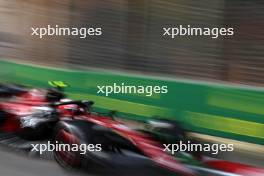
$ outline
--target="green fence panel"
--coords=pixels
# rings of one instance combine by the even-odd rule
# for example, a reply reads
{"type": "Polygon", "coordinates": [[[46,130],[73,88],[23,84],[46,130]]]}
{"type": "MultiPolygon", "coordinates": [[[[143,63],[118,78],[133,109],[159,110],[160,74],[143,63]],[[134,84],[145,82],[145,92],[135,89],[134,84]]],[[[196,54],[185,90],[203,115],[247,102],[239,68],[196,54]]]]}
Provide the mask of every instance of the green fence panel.
{"type": "Polygon", "coordinates": [[[59,69],[20,64],[4,61],[0,61],[0,68],[1,82],[9,82],[25,84],[31,86],[44,87],[48,86],[47,82],[51,80],[57,80],[64,81],[71,85],[66,91],[70,98],[75,99],[89,99],[95,101],[95,107],[99,110],[108,110],[110,109],[119,111],[121,116],[125,118],[130,118],[138,120],[145,120],[150,117],[157,116],[173,119],[182,122],[187,129],[199,133],[228,138],[260,144],[264,144],[264,93],[264,89],[260,88],[237,86],[228,86],[230,85],[185,80],[169,79],[111,72],[112,71],[83,71],[59,69]],[[168,94],[155,94],[149,97],[141,94],[112,94],[107,97],[102,94],[97,94],[98,89],[97,85],[112,85],[115,83],[119,84],[151,86],[151,85],[168,86],[168,94]]]}

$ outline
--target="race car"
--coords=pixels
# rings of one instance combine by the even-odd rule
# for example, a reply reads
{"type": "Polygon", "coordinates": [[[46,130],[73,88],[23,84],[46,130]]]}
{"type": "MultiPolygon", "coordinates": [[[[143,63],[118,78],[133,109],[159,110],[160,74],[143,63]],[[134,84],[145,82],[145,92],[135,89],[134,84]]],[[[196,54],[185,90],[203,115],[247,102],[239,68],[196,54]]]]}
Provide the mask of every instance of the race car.
{"type": "Polygon", "coordinates": [[[34,141],[40,139],[52,140],[54,144],[76,144],[80,145],[85,144],[100,144],[100,151],[89,151],[82,155],[79,151],[70,151],[54,150],[54,156],[58,164],[66,168],[72,168],[77,169],[83,167],[89,167],[90,163],[104,166],[112,163],[117,157],[122,156],[128,160],[133,156],[139,156],[147,159],[154,164],[169,171],[171,173],[182,176],[217,175],[247,175],[252,176],[263,175],[264,171],[262,169],[240,164],[212,159],[208,159],[199,154],[187,153],[179,153],[176,157],[164,151],[164,143],[171,142],[176,142],[187,138],[180,126],[176,123],[168,120],[156,119],[151,120],[147,123],[151,130],[133,129],[121,122],[113,118],[114,113],[104,114],[94,112],[90,109],[95,102],[83,100],[77,101],[61,98],[58,93],[58,101],[49,101],[43,96],[48,94],[41,94],[41,98],[37,98],[36,94],[29,95],[30,90],[25,92],[15,98],[11,98],[0,103],[0,131],[3,133],[12,133],[20,137],[30,141],[34,141]],[[168,141],[158,135],[157,131],[172,136],[168,141]]]}

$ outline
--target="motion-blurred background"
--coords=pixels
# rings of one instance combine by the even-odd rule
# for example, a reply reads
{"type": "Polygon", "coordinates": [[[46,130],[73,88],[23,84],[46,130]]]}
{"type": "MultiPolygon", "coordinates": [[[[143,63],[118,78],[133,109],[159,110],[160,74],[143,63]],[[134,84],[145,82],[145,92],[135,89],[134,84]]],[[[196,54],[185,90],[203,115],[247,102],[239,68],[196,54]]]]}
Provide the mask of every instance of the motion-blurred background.
{"type": "Polygon", "coordinates": [[[264,6],[262,0],[253,0],[249,1],[239,0],[232,1],[224,0],[204,0],[200,1],[190,0],[165,0],[137,0],[133,1],[123,0],[96,1],[92,0],[67,0],[63,1],[55,0],[28,0],[24,1],[10,0],[0,0],[0,58],[13,59],[23,62],[33,62],[37,64],[54,65],[62,67],[76,67],[80,66],[137,71],[154,74],[164,74],[174,77],[188,77],[200,79],[210,79],[256,85],[264,85],[264,58],[264,29],[264,6]],[[167,26],[179,25],[179,24],[203,27],[233,27],[235,31],[235,36],[216,39],[208,37],[179,37],[173,40],[169,40],[162,37],[162,27],[167,26]],[[90,26],[103,28],[103,37],[98,39],[94,37],[83,40],[75,36],[69,37],[48,37],[41,39],[31,36],[31,27],[44,27],[49,24],[71,27],[85,27],[90,26]]]}
{"type": "Polygon", "coordinates": [[[70,88],[69,95],[74,98],[90,98],[96,101],[99,108],[116,109],[123,113],[143,119],[155,115],[162,115],[182,120],[186,125],[188,129],[198,134],[203,134],[220,137],[213,140],[221,142],[223,137],[238,141],[247,142],[243,148],[251,151],[250,156],[246,154],[234,154],[237,161],[244,161],[240,158],[248,159],[250,163],[261,165],[263,159],[258,157],[263,156],[264,132],[264,107],[263,87],[264,83],[264,5],[263,0],[213,0],[109,0],[105,1],[87,0],[0,0],[0,61],[0,74],[2,80],[22,82],[34,86],[42,86],[50,79],[63,79],[78,86],[70,88]],[[117,81],[128,81],[132,83],[147,85],[157,84],[168,85],[169,91],[168,95],[162,95],[149,98],[140,96],[118,95],[111,97],[104,97],[96,95],[96,84],[110,84],[117,81]],[[181,24],[202,27],[233,27],[235,32],[234,36],[222,37],[215,39],[209,37],[187,36],[170,39],[162,37],[163,32],[162,27],[176,26],[181,24]],[[89,37],[82,39],[75,36],[47,36],[43,39],[31,36],[31,27],[45,27],[49,25],[59,25],[63,27],[103,27],[103,37],[89,37]],[[70,69],[72,72],[48,70],[38,66],[45,66],[70,69]],[[91,70],[103,69],[108,74],[104,75],[95,71],[90,73],[91,70]],[[148,75],[153,77],[139,77],[134,75],[148,75]],[[256,150],[258,156],[251,156],[256,150]],[[19,64],[29,64],[34,66],[27,66],[19,64]],[[74,72],[78,70],[84,72],[74,72]]]}

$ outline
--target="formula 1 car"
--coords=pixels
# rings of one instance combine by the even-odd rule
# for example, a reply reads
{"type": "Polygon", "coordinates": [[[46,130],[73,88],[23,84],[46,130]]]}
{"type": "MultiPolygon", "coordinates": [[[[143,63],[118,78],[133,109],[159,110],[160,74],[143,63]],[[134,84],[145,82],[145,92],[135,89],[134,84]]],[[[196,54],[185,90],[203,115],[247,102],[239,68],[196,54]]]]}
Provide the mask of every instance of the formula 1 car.
{"type": "Polygon", "coordinates": [[[78,150],[72,151],[54,150],[54,156],[58,164],[66,168],[74,168],[89,167],[89,164],[107,165],[113,162],[120,155],[128,158],[136,155],[146,158],[156,165],[178,175],[184,176],[207,175],[247,175],[252,176],[263,175],[264,171],[260,169],[240,164],[223,161],[208,159],[196,155],[183,153],[176,156],[176,158],[169,153],[164,151],[163,143],[174,142],[178,140],[185,140],[186,137],[183,130],[176,123],[166,120],[155,119],[149,121],[148,125],[152,130],[145,130],[133,129],[113,118],[114,113],[102,114],[91,111],[92,101],[77,101],[62,99],[61,94],[56,94],[56,101],[45,98],[47,94],[40,94],[42,98],[37,99],[35,94],[29,95],[32,90],[21,93],[15,95],[16,98],[11,98],[0,103],[0,131],[3,133],[13,133],[27,140],[32,141],[39,139],[51,139],[54,144],[77,144],[81,146],[83,144],[100,144],[100,151],[88,151],[83,155],[78,150]],[[158,137],[156,131],[169,134],[173,137],[168,141],[158,137]]]}

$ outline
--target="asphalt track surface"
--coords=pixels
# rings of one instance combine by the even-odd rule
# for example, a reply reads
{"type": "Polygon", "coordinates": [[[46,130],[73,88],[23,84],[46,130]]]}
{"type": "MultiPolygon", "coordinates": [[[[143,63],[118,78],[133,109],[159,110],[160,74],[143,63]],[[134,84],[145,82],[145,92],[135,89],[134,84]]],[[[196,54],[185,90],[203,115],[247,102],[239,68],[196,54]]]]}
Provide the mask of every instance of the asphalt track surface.
{"type": "MultiPolygon", "coordinates": [[[[148,166],[139,162],[133,162],[133,166],[132,168],[127,165],[120,166],[115,168],[103,169],[101,168],[100,170],[91,168],[91,171],[83,171],[79,172],[62,169],[54,160],[49,160],[45,159],[35,158],[28,157],[23,154],[19,153],[16,151],[11,151],[4,148],[0,147],[1,151],[0,152],[0,175],[3,176],[135,176],[135,175],[139,176],[143,175],[160,176],[165,175],[161,171],[157,170],[153,167],[149,165],[148,166]],[[147,171],[146,167],[149,167],[149,170],[147,171]]],[[[128,164],[131,166],[132,163],[128,164]]]]}
{"type": "MultiPolygon", "coordinates": [[[[136,176],[172,176],[168,173],[155,166],[150,162],[143,158],[134,157],[127,160],[121,157],[115,157],[114,162],[117,163],[112,163],[107,167],[96,167],[92,166],[85,170],[76,172],[76,171],[62,169],[56,162],[53,157],[50,153],[40,156],[34,153],[30,153],[26,151],[16,147],[18,144],[23,147],[23,141],[19,140],[15,137],[4,137],[0,135],[0,176],[136,176]]],[[[263,167],[264,160],[264,156],[259,155],[252,153],[245,153],[240,151],[236,151],[228,154],[223,154],[218,157],[231,161],[240,162],[263,167]]]]}
{"type": "MultiPolygon", "coordinates": [[[[122,160],[122,165],[116,166],[116,168],[98,168],[100,169],[89,168],[89,171],[83,171],[79,172],[62,169],[53,159],[49,159],[45,158],[45,159],[34,156],[28,156],[23,152],[19,151],[15,151],[5,146],[0,146],[0,175],[3,176],[136,176],[163,176],[168,175],[166,176],[171,176],[171,175],[162,171],[151,165],[147,162],[143,161],[131,160],[127,163],[122,160]]],[[[258,158],[259,162],[256,157],[250,158],[249,156],[249,160],[252,160],[259,164],[262,163],[263,165],[263,157],[258,158]]],[[[237,153],[235,160],[239,160],[239,157],[243,157],[248,158],[242,154],[237,153]]]]}
{"type": "Polygon", "coordinates": [[[8,151],[2,151],[6,149],[1,149],[0,154],[0,175],[3,176],[67,176],[67,173],[57,166],[56,163],[44,160],[41,160],[24,157],[22,155],[8,151]]]}
{"type": "Polygon", "coordinates": [[[70,170],[66,170],[62,168],[58,165],[53,157],[52,152],[47,152],[40,156],[39,153],[29,152],[25,146],[28,146],[29,142],[24,141],[17,137],[12,135],[4,135],[0,134],[0,176],[85,176],[136,176],[144,176],[148,175],[155,176],[161,176],[168,175],[168,173],[161,169],[153,165],[153,163],[144,158],[136,156],[129,157],[129,160],[123,158],[128,158],[126,157],[113,155],[114,158],[112,163],[107,166],[88,166],[86,170],[76,171],[70,170]]]}

